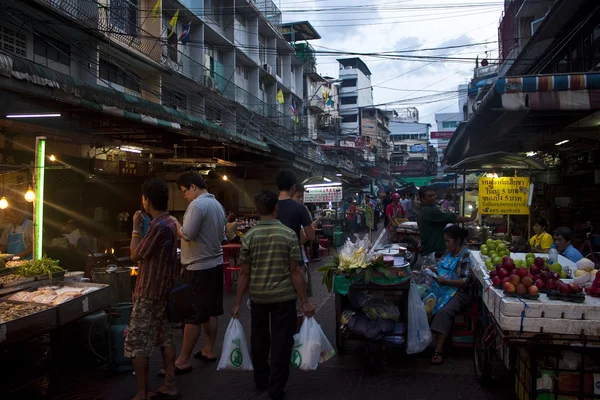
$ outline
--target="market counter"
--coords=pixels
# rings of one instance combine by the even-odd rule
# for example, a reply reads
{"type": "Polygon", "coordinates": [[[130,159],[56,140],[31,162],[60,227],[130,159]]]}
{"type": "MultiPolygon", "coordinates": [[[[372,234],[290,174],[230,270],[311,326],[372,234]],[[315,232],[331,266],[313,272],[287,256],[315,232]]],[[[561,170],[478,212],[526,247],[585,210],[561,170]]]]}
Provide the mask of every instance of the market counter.
{"type": "MultiPolygon", "coordinates": [[[[479,251],[471,251],[471,263],[474,275],[482,286],[482,298],[488,309],[493,315],[502,330],[506,331],[571,335],[600,336],[600,298],[586,295],[584,303],[575,303],[557,300],[550,300],[545,293],[540,293],[538,300],[530,300],[511,297],[507,297],[502,290],[493,287],[487,270],[479,251]]],[[[575,264],[559,255],[559,263],[564,266],[568,266],[572,270],[576,268],[575,264]]],[[[511,258],[524,259],[525,255],[521,253],[511,253],[511,258]]]]}

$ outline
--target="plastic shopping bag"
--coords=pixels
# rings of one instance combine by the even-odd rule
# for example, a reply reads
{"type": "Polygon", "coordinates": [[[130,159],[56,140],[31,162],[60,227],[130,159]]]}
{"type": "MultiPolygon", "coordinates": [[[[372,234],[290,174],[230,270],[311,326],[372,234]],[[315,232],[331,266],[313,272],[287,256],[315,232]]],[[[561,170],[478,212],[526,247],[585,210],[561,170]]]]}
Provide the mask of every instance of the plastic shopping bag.
{"type": "Polygon", "coordinates": [[[428,321],[426,310],[418,291],[412,283],[409,291],[407,344],[406,352],[409,354],[419,353],[426,349],[432,341],[432,336],[428,321]]]}
{"type": "Polygon", "coordinates": [[[304,321],[298,334],[294,335],[294,345],[290,362],[292,367],[303,370],[316,370],[319,363],[329,360],[335,353],[335,351],[324,334],[319,324],[312,318],[306,318],[304,321]]]}
{"type": "Polygon", "coordinates": [[[241,324],[237,318],[232,318],[225,333],[222,354],[218,365],[217,370],[222,370],[227,369],[232,370],[249,371],[253,370],[252,362],[248,350],[248,346],[243,328],[241,324]]]}

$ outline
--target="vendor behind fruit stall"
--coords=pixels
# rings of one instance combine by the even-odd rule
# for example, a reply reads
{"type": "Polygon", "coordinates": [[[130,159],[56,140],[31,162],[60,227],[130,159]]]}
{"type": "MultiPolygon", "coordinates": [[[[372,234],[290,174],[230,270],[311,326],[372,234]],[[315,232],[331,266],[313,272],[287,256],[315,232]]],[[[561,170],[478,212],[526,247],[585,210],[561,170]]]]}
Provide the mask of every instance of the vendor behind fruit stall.
{"type": "Polygon", "coordinates": [[[11,207],[6,210],[6,218],[9,224],[5,229],[0,239],[0,251],[3,253],[13,254],[23,259],[32,260],[33,250],[33,234],[34,226],[32,221],[26,218],[22,210],[15,207],[11,207]]]}
{"type": "Polygon", "coordinates": [[[556,229],[554,233],[554,243],[558,252],[566,258],[576,263],[580,260],[584,258],[582,254],[571,244],[572,236],[570,229],[566,227],[561,227],[556,229]]]}
{"type": "Polygon", "coordinates": [[[546,232],[548,225],[545,219],[540,217],[536,221],[533,227],[535,234],[530,238],[529,243],[531,247],[531,251],[537,253],[548,253],[551,247],[554,242],[552,235],[546,232]]]}
{"type": "Polygon", "coordinates": [[[441,211],[436,203],[436,196],[434,190],[428,187],[421,187],[419,190],[419,198],[421,203],[417,220],[420,234],[421,246],[422,246],[421,255],[426,256],[436,252],[443,253],[446,248],[444,238],[444,228],[449,224],[472,222],[477,218],[478,212],[477,208],[474,209],[470,217],[459,216],[453,213],[445,212],[441,211]]]}
{"type": "Polygon", "coordinates": [[[443,353],[445,342],[452,330],[456,314],[462,311],[469,304],[471,299],[472,273],[470,265],[470,252],[465,241],[469,235],[467,230],[457,225],[450,225],[443,230],[443,235],[447,251],[437,267],[429,268],[437,274],[437,278],[430,291],[435,295],[436,303],[432,312],[434,316],[431,326],[431,330],[436,333],[436,350],[430,362],[434,365],[441,365],[444,361],[443,353]]]}

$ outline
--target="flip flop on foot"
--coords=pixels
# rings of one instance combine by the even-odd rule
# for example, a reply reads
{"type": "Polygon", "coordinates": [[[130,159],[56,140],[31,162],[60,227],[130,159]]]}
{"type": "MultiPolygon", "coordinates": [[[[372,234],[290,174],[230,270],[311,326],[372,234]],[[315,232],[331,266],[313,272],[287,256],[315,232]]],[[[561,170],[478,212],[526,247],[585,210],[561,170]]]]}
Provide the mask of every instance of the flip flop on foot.
{"type": "MultiPolygon", "coordinates": [[[[191,373],[193,369],[192,366],[191,366],[181,369],[177,367],[175,367],[175,374],[176,376],[183,375],[191,373]]],[[[164,369],[162,369],[158,372],[158,376],[161,377],[165,377],[166,375],[166,373],[164,369]]]]}
{"type": "Polygon", "coordinates": [[[177,393],[172,394],[170,393],[162,392],[157,390],[150,393],[150,398],[153,399],[175,400],[181,398],[181,394],[177,393]]]}
{"type": "Polygon", "coordinates": [[[436,351],[433,356],[431,360],[431,364],[437,366],[439,366],[443,364],[444,362],[444,357],[443,353],[436,351]]]}
{"type": "Polygon", "coordinates": [[[204,355],[203,355],[201,351],[197,351],[194,355],[194,357],[203,361],[204,362],[208,362],[210,363],[215,362],[217,361],[217,357],[213,358],[209,358],[204,355]]]}

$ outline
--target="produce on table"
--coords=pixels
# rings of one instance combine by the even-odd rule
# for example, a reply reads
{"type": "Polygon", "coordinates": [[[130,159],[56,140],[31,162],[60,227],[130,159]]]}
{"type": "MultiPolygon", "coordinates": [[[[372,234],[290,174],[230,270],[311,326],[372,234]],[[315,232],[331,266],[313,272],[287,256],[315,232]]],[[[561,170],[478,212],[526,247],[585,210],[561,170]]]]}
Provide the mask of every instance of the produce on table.
{"type": "Polygon", "coordinates": [[[19,275],[13,274],[8,274],[10,275],[0,276],[0,284],[6,284],[19,281],[25,279],[25,277],[19,275]]]}
{"type": "Polygon", "coordinates": [[[28,261],[16,267],[17,273],[21,275],[26,277],[30,277],[42,275],[48,275],[51,280],[52,276],[52,273],[62,272],[66,271],[58,265],[59,261],[44,257],[39,260],[34,260],[28,261]]]}
{"type": "Polygon", "coordinates": [[[594,269],[596,267],[595,266],[594,262],[586,258],[583,258],[576,263],[578,270],[583,270],[588,272],[594,269]]]}
{"type": "Polygon", "coordinates": [[[34,314],[48,309],[48,307],[43,305],[27,303],[17,304],[12,303],[0,302],[0,325],[8,322],[14,320],[34,314]]]}
{"type": "Polygon", "coordinates": [[[26,264],[29,261],[23,260],[19,260],[17,261],[10,261],[6,262],[6,267],[9,268],[15,268],[26,264]]]}

